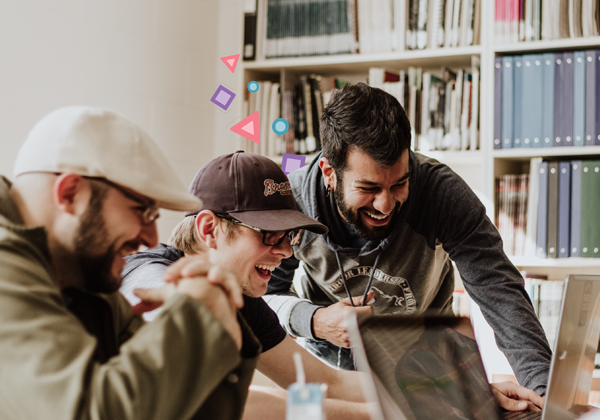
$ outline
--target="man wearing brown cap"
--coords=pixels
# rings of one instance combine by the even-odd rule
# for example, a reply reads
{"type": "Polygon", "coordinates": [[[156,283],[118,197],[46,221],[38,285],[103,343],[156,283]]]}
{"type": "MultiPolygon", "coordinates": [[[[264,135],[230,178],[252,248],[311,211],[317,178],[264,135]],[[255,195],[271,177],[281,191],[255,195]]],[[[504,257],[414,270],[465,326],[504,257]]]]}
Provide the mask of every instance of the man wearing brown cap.
{"type": "Polygon", "coordinates": [[[20,151],[15,166],[14,184],[0,176],[0,419],[187,419],[192,418],[233,419],[240,418],[260,346],[241,317],[239,325],[235,312],[243,303],[237,282],[214,266],[195,271],[206,276],[179,280],[157,289],[138,291],[140,298],[162,305],[162,312],[151,324],[145,325],[118,291],[124,256],[136,251],[140,245],[154,247],[157,243],[156,219],[159,207],[190,212],[202,206],[199,199],[187,193],[163,154],[143,130],[123,116],[99,108],[69,107],[52,112],[34,127],[20,151]]]}
{"type": "MultiPolygon", "coordinates": [[[[216,158],[200,169],[190,187],[190,191],[204,202],[203,211],[188,212],[183,221],[175,228],[170,241],[172,246],[161,245],[157,248],[128,257],[122,291],[135,304],[134,287],[162,286],[164,273],[169,280],[187,272],[192,273],[203,264],[202,260],[182,257],[199,255],[219,267],[232,273],[240,283],[244,296],[244,306],[240,311],[261,343],[263,349],[256,368],[284,389],[297,379],[293,361],[293,352],[301,352],[307,381],[328,384],[326,410],[328,419],[368,419],[369,415],[361,393],[358,374],[354,372],[337,371],[322,363],[285,334],[275,314],[262,299],[272,272],[282,259],[291,257],[293,245],[299,241],[305,230],[324,235],[327,231],[326,227],[298,211],[286,176],[274,162],[262,156],[249,153],[238,152],[216,158]]],[[[259,389],[252,387],[243,418],[250,419],[285,418],[285,392],[273,389],[259,389]]],[[[147,313],[149,319],[157,313],[147,313]]]]}

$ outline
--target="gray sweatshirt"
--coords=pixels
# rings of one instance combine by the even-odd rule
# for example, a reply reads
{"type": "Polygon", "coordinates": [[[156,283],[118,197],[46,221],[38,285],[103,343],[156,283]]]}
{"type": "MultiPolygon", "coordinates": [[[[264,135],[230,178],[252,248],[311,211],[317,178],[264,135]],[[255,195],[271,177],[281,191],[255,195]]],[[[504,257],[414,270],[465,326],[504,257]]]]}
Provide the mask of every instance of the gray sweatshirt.
{"type": "Polygon", "coordinates": [[[498,346],[508,359],[520,384],[544,395],[548,378],[551,350],[525,289],[522,277],[504,253],[500,234],[486,215],[485,207],[462,179],[444,164],[410,151],[409,195],[394,223],[392,234],[380,241],[369,241],[361,248],[347,247],[349,239],[333,200],[333,193],[328,199],[318,162],[320,155],[309,165],[289,175],[298,210],[328,226],[329,234],[322,236],[306,231],[292,257],[285,260],[273,273],[265,299],[278,315],[283,326],[290,335],[315,339],[312,329],[312,316],[318,308],[330,305],[347,297],[349,292],[352,296],[362,296],[367,287],[375,292],[374,314],[395,314],[446,313],[451,311],[454,286],[454,274],[450,260],[455,261],[469,296],[479,305],[486,320],[494,330],[498,346]],[[302,278],[300,291],[292,287],[293,276],[301,260],[306,274],[302,278]]]}

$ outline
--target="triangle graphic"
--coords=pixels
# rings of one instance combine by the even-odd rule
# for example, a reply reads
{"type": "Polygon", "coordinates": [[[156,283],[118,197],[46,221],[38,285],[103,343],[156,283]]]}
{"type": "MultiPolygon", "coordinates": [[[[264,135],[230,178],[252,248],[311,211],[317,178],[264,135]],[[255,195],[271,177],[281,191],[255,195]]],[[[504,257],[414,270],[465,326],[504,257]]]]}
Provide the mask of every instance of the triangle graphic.
{"type": "Polygon", "coordinates": [[[233,126],[230,130],[239,135],[260,145],[260,132],[259,113],[260,112],[256,111],[238,123],[233,126]]]}
{"type": "Polygon", "coordinates": [[[254,124],[251,120],[251,122],[243,127],[242,126],[242,130],[243,130],[251,134],[252,136],[254,133],[254,124]]]}
{"type": "Polygon", "coordinates": [[[227,56],[219,58],[221,59],[221,60],[227,67],[232,73],[234,73],[238,62],[239,60],[240,54],[236,54],[236,55],[227,56]]]}

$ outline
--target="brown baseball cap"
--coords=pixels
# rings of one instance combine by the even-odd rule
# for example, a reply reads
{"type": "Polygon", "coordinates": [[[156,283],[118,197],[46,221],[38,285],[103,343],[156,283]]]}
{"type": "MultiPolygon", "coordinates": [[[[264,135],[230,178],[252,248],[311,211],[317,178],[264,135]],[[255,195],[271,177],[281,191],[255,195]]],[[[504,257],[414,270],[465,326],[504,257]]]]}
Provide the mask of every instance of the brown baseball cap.
{"type": "MultiPolygon", "coordinates": [[[[219,214],[227,214],[242,222],[267,231],[282,231],[298,229],[305,229],[320,234],[325,234],[328,230],[326,226],[298,211],[296,205],[288,178],[277,164],[267,157],[242,151],[220,156],[210,161],[201,168],[191,183],[189,191],[203,201],[203,208],[219,214]]],[[[197,214],[200,210],[193,212],[187,212],[186,216],[197,214]]]]}

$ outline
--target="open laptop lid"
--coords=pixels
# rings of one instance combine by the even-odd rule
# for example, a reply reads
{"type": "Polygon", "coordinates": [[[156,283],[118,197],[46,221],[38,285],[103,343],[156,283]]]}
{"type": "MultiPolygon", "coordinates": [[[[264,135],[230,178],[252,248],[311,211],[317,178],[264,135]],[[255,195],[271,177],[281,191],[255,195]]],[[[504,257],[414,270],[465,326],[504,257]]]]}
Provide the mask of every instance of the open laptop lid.
{"type": "Polygon", "coordinates": [[[600,335],[600,276],[594,275],[571,275],[566,278],[560,317],[560,324],[550,371],[549,380],[542,420],[563,419],[573,419],[586,411],[591,387],[596,352],[600,335]]]}
{"type": "Polygon", "coordinates": [[[377,420],[414,419],[461,419],[492,420],[501,418],[486,377],[475,341],[471,322],[465,318],[430,316],[393,316],[373,316],[359,320],[349,321],[350,338],[359,370],[372,374],[364,383],[366,399],[377,402],[373,418],[377,420]]]}

